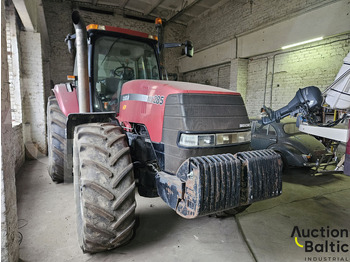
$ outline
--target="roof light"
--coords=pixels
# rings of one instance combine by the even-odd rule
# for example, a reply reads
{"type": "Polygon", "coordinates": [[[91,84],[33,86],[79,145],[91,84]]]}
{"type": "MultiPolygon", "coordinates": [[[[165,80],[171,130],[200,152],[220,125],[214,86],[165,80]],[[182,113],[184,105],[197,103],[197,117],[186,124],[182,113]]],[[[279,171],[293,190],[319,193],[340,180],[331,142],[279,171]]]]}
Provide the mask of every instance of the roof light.
{"type": "Polygon", "coordinates": [[[87,26],[87,30],[93,30],[91,29],[100,30],[105,30],[105,26],[96,24],[91,24],[87,26]]]}
{"type": "Polygon", "coordinates": [[[318,41],[323,40],[323,37],[320,37],[316,38],[304,41],[289,45],[281,47],[283,48],[281,49],[286,49],[302,45],[318,41]]]}
{"type": "Polygon", "coordinates": [[[161,25],[162,23],[162,19],[158,17],[155,19],[155,24],[156,24],[159,25],[157,24],[161,25]]]}
{"type": "Polygon", "coordinates": [[[69,80],[73,81],[77,80],[77,77],[73,75],[67,75],[67,80],[69,80]]]}
{"type": "Polygon", "coordinates": [[[158,41],[158,37],[154,35],[148,35],[149,40],[150,39],[153,39],[158,41]]]}

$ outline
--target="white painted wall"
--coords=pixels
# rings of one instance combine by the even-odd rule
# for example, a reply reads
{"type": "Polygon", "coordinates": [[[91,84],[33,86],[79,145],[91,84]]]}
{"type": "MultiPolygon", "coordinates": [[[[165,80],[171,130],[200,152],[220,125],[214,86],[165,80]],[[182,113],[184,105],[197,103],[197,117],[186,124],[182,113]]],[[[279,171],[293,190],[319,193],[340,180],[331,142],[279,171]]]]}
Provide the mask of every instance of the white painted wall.
{"type": "Polygon", "coordinates": [[[210,47],[199,50],[194,49],[194,56],[191,58],[184,56],[179,59],[179,71],[180,73],[192,71],[207,67],[214,66],[221,64],[230,62],[231,60],[236,58],[236,40],[234,39],[210,47]]]}
{"type": "Polygon", "coordinates": [[[238,57],[245,58],[278,50],[283,46],[300,42],[318,37],[323,37],[325,38],[350,31],[350,3],[347,1],[339,1],[297,16],[251,33],[240,36],[238,36],[238,49],[237,51],[238,57]]]}
{"type": "Polygon", "coordinates": [[[21,32],[20,35],[21,53],[22,59],[21,63],[23,91],[23,102],[22,100],[23,112],[24,144],[31,150],[36,149],[39,151],[35,155],[38,153],[46,154],[46,125],[44,87],[42,54],[40,33],[30,32],[21,32]]]}
{"type": "Polygon", "coordinates": [[[261,54],[277,51],[283,46],[323,36],[325,38],[346,32],[350,32],[350,3],[347,1],[338,1],[321,7],[303,14],[293,17],[287,20],[276,23],[267,27],[248,33],[243,33],[228,41],[204,48],[195,52],[193,58],[183,57],[179,58],[179,71],[183,73],[220,64],[224,62],[228,62],[236,58],[247,58],[261,54]]]}

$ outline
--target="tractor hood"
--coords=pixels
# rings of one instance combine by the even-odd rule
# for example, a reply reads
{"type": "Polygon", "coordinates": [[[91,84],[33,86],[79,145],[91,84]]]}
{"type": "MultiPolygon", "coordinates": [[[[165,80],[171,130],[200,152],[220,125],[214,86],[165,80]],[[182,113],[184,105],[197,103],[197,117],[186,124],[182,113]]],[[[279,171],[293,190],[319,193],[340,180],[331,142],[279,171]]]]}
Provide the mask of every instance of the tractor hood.
{"type": "Polygon", "coordinates": [[[146,95],[148,94],[152,95],[156,93],[159,94],[166,95],[178,93],[202,93],[221,94],[236,95],[240,95],[239,93],[229,90],[222,88],[207,85],[185,82],[174,81],[152,80],[135,80],[127,82],[123,86],[122,95],[126,94],[137,93],[141,93],[146,95]]]}
{"type": "MultiPolygon", "coordinates": [[[[244,105],[243,101],[239,93],[225,89],[206,85],[173,81],[149,80],[134,80],[128,82],[123,85],[118,118],[120,122],[129,122],[145,124],[149,132],[152,141],[160,143],[162,140],[165,106],[168,100],[168,104],[175,99],[180,100],[177,102],[181,105],[190,103],[195,104],[191,109],[191,116],[184,112],[187,108],[172,106],[168,106],[166,111],[177,111],[177,115],[173,116],[171,121],[175,122],[185,118],[185,122],[189,123],[189,117],[195,117],[204,111],[208,111],[208,114],[214,114],[208,105],[214,103],[213,107],[221,107],[221,112],[228,114],[225,119],[220,116],[214,116],[221,121],[215,128],[231,129],[238,129],[242,123],[249,128],[249,122],[244,105]],[[243,107],[244,112],[240,112],[242,117],[239,121],[235,121],[235,126],[227,124],[229,118],[234,115],[236,111],[240,111],[235,106],[243,107]],[[191,95],[197,101],[183,102],[181,97],[191,95]],[[231,101],[223,103],[223,99],[231,101]]],[[[200,132],[205,131],[190,126],[186,131],[196,131],[200,132]]],[[[204,115],[207,117],[212,117],[209,115],[204,115]]]]}

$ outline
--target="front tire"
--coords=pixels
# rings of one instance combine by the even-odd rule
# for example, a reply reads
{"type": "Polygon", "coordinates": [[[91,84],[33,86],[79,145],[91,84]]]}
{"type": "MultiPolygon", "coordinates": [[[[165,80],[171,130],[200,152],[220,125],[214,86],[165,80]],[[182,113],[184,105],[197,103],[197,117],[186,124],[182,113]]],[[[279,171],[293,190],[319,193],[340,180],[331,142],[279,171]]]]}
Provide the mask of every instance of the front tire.
{"type": "Polygon", "coordinates": [[[65,132],[67,117],[64,115],[59,106],[57,100],[54,95],[48,98],[47,110],[47,114],[48,152],[48,171],[52,181],[56,183],[60,183],[64,181],[64,165],[66,158],[66,136],[65,132]]]}
{"type": "Polygon", "coordinates": [[[126,135],[122,133],[122,129],[118,126],[108,123],[92,123],[78,126],[75,130],[73,153],[74,181],[74,187],[77,217],[78,237],[80,246],[84,252],[94,253],[112,249],[124,244],[130,240],[133,235],[133,230],[135,223],[135,210],[136,206],[135,197],[135,184],[132,164],[128,146],[126,142],[126,135]]]}

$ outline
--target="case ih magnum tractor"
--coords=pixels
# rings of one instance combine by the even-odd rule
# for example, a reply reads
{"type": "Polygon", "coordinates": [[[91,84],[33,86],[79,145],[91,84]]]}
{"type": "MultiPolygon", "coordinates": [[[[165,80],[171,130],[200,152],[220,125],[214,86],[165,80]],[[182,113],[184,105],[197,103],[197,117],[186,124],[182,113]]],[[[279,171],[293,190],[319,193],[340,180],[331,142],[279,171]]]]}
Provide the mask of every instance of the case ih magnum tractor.
{"type": "MultiPolygon", "coordinates": [[[[54,85],[54,96],[49,98],[47,115],[48,119],[49,173],[53,181],[58,182],[74,178],[74,185],[79,243],[84,252],[98,252],[111,249],[126,243],[133,236],[135,221],[135,187],[141,196],[150,197],[160,196],[175,212],[186,219],[221,212],[233,213],[255,202],[280,195],[282,186],[281,175],[282,163],[278,154],[270,150],[248,151],[250,143],[250,124],[243,101],[239,93],[215,87],[197,84],[162,80],[159,64],[159,49],[164,46],[148,34],[114,27],[95,25],[85,26],[76,10],[72,15],[76,35],[68,35],[66,40],[69,47],[76,46],[75,79],[72,83],[54,85]]],[[[188,55],[193,47],[187,41],[184,47],[188,55]]]]}

